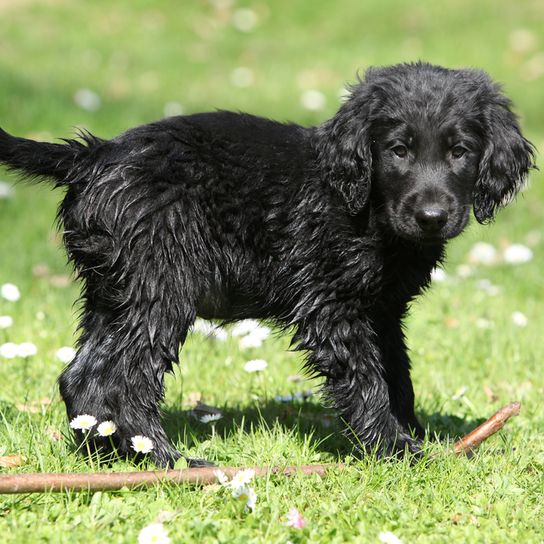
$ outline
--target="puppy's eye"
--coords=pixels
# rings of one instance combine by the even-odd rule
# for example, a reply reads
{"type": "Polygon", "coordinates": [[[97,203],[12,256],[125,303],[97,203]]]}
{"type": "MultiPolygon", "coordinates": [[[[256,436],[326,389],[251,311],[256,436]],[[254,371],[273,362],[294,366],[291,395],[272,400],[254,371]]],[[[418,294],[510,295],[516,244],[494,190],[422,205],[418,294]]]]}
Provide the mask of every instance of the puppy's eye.
{"type": "Polygon", "coordinates": [[[458,159],[464,156],[467,150],[463,146],[459,145],[456,145],[452,147],[450,151],[451,155],[454,159],[458,159]]]}
{"type": "Polygon", "coordinates": [[[402,145],[395,145],[391,150],[397,157],[401,158],[405,158],[408,154],[408,150],[406,146],[402,145]]]}

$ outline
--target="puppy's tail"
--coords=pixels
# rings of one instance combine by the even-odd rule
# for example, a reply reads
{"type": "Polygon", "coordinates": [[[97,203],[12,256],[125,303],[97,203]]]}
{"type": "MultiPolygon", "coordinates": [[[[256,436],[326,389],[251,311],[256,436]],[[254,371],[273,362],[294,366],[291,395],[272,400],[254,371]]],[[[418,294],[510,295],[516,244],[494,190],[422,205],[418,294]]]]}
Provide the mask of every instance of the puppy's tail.
{"type": "Polygon", "coordinates": [[[35,178],[47,177],[55,180],[57,185],[65,185],[75,178],[82,158],[89,153],[91,149],[103,141],[87,133],[79,133],[79,140],[64,140],[63,144],[40,142],[24,138],[14,137],[0,128],[0,162],[10,169],[20,172],[27,176],[35,178]]]}

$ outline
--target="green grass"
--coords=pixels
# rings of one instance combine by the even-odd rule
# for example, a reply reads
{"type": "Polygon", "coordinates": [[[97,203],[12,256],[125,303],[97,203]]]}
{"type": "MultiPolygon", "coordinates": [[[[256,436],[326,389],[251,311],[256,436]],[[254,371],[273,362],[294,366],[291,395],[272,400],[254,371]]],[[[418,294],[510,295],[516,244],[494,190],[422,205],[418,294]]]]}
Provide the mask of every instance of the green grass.
{"type": "MultiPolygon", "coordinates": [[[[541,542],[544,513],[543,315],[542,232],[544,217],[542,173],[532,174],[532,187],[490,227],[473,226],[449,247],[449,281],[437,284],[414,305],[407,329],[413,360],[418,413],[432,431],[427,446],[429,456],[443,448],[433,437],[461,436],[507,401],[522,400],[522,414],[482,446],[471,460],[446,456],[412,466],[405,462],[352,461],[349,469],[326,477],[269,478],[254,483],[259,499],[254,514],[242,515],[228,498],[214,487],[202,490],[166,485],[140,492],[48,494],[0,497],[0,541],[8,543],[47,542],[135,542],[140,529],[166,510],[176,514],[166,525],[174,542],[376,542],[378,532],[391,530],[405,542],[541,542]],[[531,243],[535,257],[529,264],[478,267],[471,278],[457,279],[454,271],[479,239],[500,246],[514,242],[531,243]],[[285,513],[296,506],[309,522],[303,531],[286,528],[285,513]],[[485,277],[501,289],[497,296],[488,296],[476,286],[485,277]],[[529,319],[525,329],[513,326],[510,315],[520,309],[529,319]],[[482,317],[494,323],[489,330],[475,326],[482,317]],[[495,393],[491,401],[483,386],[495,393]]],[[[251,7],[259,17],[252,32],[240,32],[231,24],[229,3],[128,0],[81,2],[0,1],[0,125],[13,133],[49,138],[71,135],[74,126],[84,126],[104,138],[162,116],[165,103],[179,100],[186,113],[216,108],[235,109],[312,125],[335,113],[339,88],[367,66],[421,58],[450,66],[480,66],[502,82],[515,103],[528,137],[544,149],[543,46],[544,4],[536,0],[427,1],[373,0],[236,2],[235,7],[251,7]],[[102,107],[93,113],[80,110],[71,98],[79,88],[90,88],[102,98],[102,107]],[[315,87],[328,98],[324,111],[310,112],[300,106],[300,93],[315,87]],[[241,89],[230,84],[230,72],[239,65],[252,68],[254,85],[241,89]],[[518,29],[532,32],[537,41],[524,45],[518,29]]],[[[301,356],[286,352],[287,337],[268,339],[262,348],[242,352],[232,337],[223,343],[193,335],[180,355],[182,363],[168,383],[164,417],[169,434],[180,450],[227,465],[278,465],[344,461],[351,447],[316,396],[303,403],[277,404],[273,397],[318,386],[316,382],[291,382],[287,377],[300,371],[301,356]],[[186,416],[187,400],[190,392],[200,392],[207,403],[220,407],[225,415],[214,430],[186,416]],[[242,371],[245,360],[258,357],[269,361],[268,370],[254,377],[242,371]]],[[[58,347],[74,344],[76,285],[56,287],[50,277],[69,274],[53,223],[60,192],[20,184],[13,199],[0,200],[0,283],[16,282],[23,295],[15,304],[0,299],[0,315],[12,315],[14,326],[0,332],[0,343],[34,341],[40,353],[31,359],[0,360],[0,447],[26,458],[25,464],[1,473],[92,470],[74,451],[70,440],[51,440],[50,428],[69,435],[55,381],[63,365],[54,357],[58,347]],[[16,405],[47,397],[54,401],[36,414],[19,410],[16,405]],[[50,268],[48,277],[36,277],[31,270],[41,262],[50,268]]],[[[119,460],[113,468],[139,470],[136,466],[119,460]]]]}

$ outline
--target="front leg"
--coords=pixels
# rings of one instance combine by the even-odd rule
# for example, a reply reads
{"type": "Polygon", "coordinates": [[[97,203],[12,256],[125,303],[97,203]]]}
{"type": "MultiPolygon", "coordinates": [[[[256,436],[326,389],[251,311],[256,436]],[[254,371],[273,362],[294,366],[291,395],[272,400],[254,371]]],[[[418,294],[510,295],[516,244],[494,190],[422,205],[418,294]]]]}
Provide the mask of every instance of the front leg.
{"type": "Polygon", "coordinates": [[[414,392],[410,374],[410,362],[401,325],[401,320],[390,318],[376,325],[379,342],[383,356],[385,371],[385,378],[388,385],[390,403],[392,412],[403,427],[420,439],[425,438],[425,431],[415,415],[414,404],[414,392]]]}
{"type": "Polygon", "coordinates": [[[393,455],[407,451],[415,453],[420,452],[420,442],[412,437],[396,417],[389,396],[389,387],[387,382],[382,350],[374,330],[369,321],[360,317],[361,313],[352,308],[327,307],[306,317],[300,325],[294,340],[301,349],[309,350],[308,363],[311,371],[326,377],[325,392],[333,402],[341,417],[346,423],[349,431],[353,432],[362,449],[369,451],[375,450],[384,456],[393,455]]]}

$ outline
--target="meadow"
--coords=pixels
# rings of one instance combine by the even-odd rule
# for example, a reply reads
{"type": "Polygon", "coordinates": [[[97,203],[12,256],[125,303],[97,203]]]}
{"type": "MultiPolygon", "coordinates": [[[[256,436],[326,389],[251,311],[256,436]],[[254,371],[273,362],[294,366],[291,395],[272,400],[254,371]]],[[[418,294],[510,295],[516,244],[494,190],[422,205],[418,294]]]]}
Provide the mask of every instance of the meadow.
{"type": "MultiPolygon", "coordinates": [[[[181,364],[167,380],[164,414],[167,432],[178,448],[189,456],[209,458],[220,466],[283,465],[348,462],[348,469],[320,477],[271,477],[251,482],[257,497],[254,511],[246,512],[220,484],[200,489],[162,485],[144,491],[0,496],[0,541],[7,543],[137,542],[141,529],[159,520],[173,543],[395,542],[394,536],[404,542],[543,542],[544,498],[544,345],[542,340],[544,289],[544,175],[535,169],[525,192],[489,226],[473,225],[449,246],[447,263],[430,290],[413,305],[407,325],[419,417],[429,430],[423,460],[416,464],[356,458],[331,409],[321,402],[318,382],[301,376],[303,354],[288,352],[289,338],[274,331],[261,342],[247,342],[229,327],[221,334],[204,335],[202,325],[191,335],[180,355],[181,364]],[[435,454],[513,399],[522,402],[521,414],[468,458],[435,454]],[[205,423],[192,411],[199,400],[223,418],[205,423]],[[295,507],[305,520],[304,528],[289,527],[287,513],[295,507]],[[245,371],[247,361],[266,360],[266,369],[254,372],[245,371]]],[[[0,126],[14,134],[46,140],[72,136],[77,126],[109,138],[130,127],[168,115],[228,108],[308,125],[319,123],[335,113],[345,84],[369,66],[421,59],[451,67],[472,66],[488,70],[513,100],[526,135],[541,153],[544,149],[544,3],[536,0],[453,0],[449,2],[356,1],[222,0],[177,2],[173,0],[68,1],[64,0],[0,0],[0,126]]],[[[31,343],[37,349],[0,357],[0,457],[15,457],[17,466],[0,469],[3,473],[141,470],[143,465],[117,459],[110,468],[76,454],[56,382],[63,365],[57,350],[75,345],[79,288],[74,281],[54,225],[56,207],[63,195],[47,186],[18,183],[14,175],[0,169],[0,285],[14,284],[21,296],[0,297],[0,328],[0,345],[31,343]]]]}

